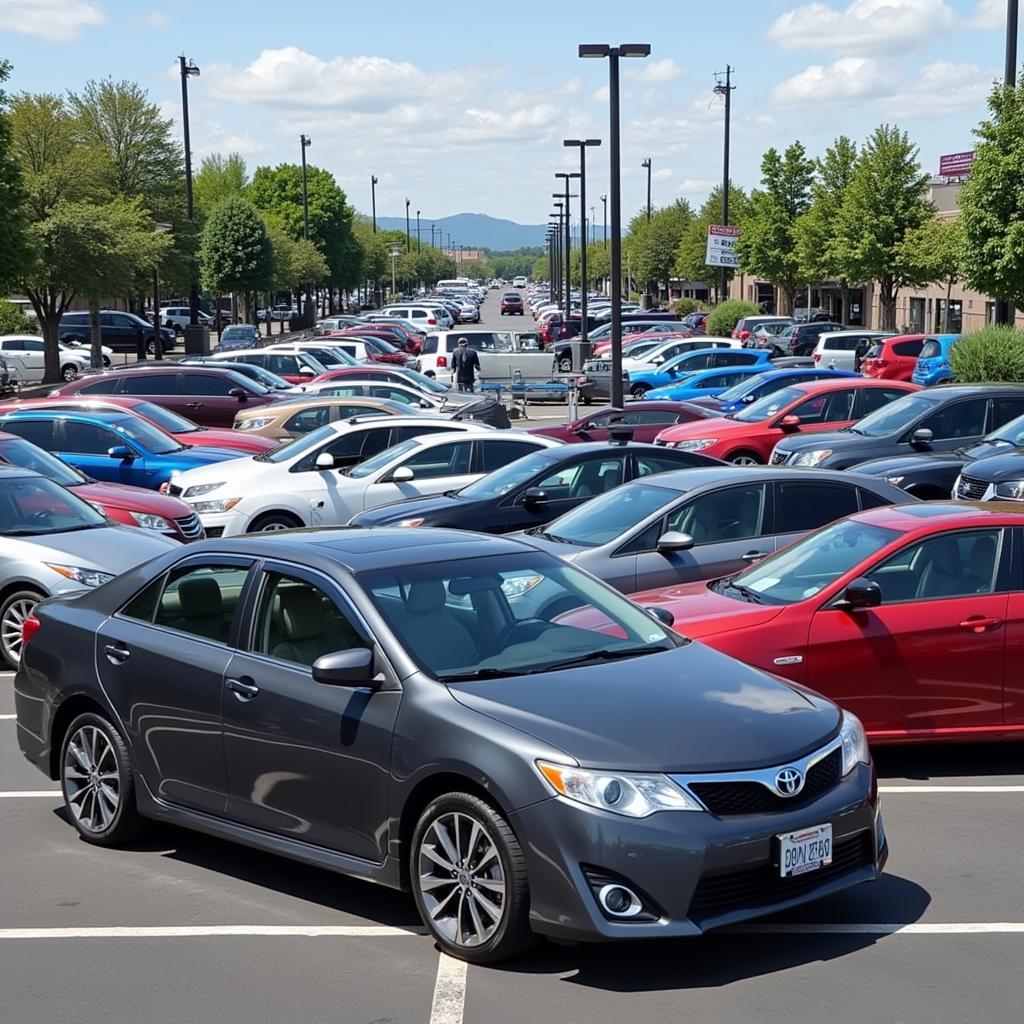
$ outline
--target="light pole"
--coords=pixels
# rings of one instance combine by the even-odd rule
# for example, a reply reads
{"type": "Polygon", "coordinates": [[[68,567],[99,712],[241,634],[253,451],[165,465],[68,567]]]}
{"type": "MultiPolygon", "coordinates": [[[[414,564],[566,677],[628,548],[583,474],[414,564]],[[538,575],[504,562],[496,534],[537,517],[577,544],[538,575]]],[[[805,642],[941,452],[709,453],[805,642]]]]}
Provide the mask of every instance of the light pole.
{"type": "Polygon", "coordinates": [[[562,261],[563,233],[563,205],[562,201],[556,201],[554,205],[556,209],[557,225],[555,242],[556,276],[556,286],[554,300],[561,308],[563,300],[563,274],[564,270],[562,261]]]}
{"type": "MultiPolygon", "coordinates": [[[[186,186],[187,215],[190,222],[194,220],[190,134],[188,99],[188,77],[199,77],[200,68],[191,60],[186,61],[185,55],[180,55],[179,59],[182,93],[183,128],[186,186]]],[[[191,326],[198,325],[198,284],[193,263],[190,283],[189,300],[189,321],[191,326]]]]}
{"type": "Polygon", "coordinates": [[[607,250],[608,244],[608,198],[606,194],[600,197],[603,205],[603,244],[605,249],[607,250]]]}
{"type": "Polygon", "coordinates": [[[407,197],[405,200],[406,220],[406,252],[410,251],[411,247],[410,228],[410,201],[407,197]]]}
{"type": "MultiPolygon", "coordinates": [[[[153,270],[153,305],[154,343],[154,359],[163,360],[163,348],[159,315],[160,301],[159,264],[155,260],[153,270]]],[[[169,233],[173,226],[169,223],[157,222],[154,227],[155,233],[169,233]]],[[[219,319],[219,300],[218,302],[218,321],[219,319]]]]}
{"type": "Polygon", "coordinates": [[[417,242],[417,253],[421,252],[420,216],[421,211],[417,209],[416,214],[416,220],[417,242]]]}
{"type": "Polygon", "coordinates": [[[595,207],[591,204],[590,210],[591,214],[590,225],[590,237],[589,244],[592,245],[595,243],[595,232],[596,220],[595,207]]]}
{"type": "MultiPolygon", "coordinates": [[[[1004,75],[1004,88],[1015,88],[1016,84],[1017,41],[1018,32],[1019,0],[1007,0],[1007,18],[1005,48],[1004,75]]],[[[995,306],[995,322],[999,324],[1012,325],[1015,319],[1015,308],[1012,303],[1004,299],[997,299],[995,306]]]]}
{"type": "Polygon", "coordinates": [[[580,58],[607,58],[609,62],[609,141],[611,224],[610,282],[611,288],[611,359],[612,366],[611,405],[621,408],[623,401],[622,376],[621,291],[621,183],[619,117],[619,57],[644,58],[651,54],[650,44],[633,43],[612,47],[607,44],[581,44],[578,51],[580,58]]]}
{"type": "Polygon", "coordinates": [[[652,163],[650,157],[643,159],[641,166],[646,169],[647,175],[646,210],[646,219],[649,224],[651,218],[651,171],[652,163]]]}
{"type": "MultiPolygon", "coordinates": [[[[303,133],[300,136],[302,172],[303,229],[305,241],[309,241],[308,191],[307,174],[306,149],[311,145],[311,139],[303,133]]],[[[311,327],[313,321],[311,306],[310,286],[307,281],[304,286],[305,292],[305,299],[303,311],[303,321],[311,327]]]]}
{"type": "MultiPolygon", "coordinates": [[[[729,225],[730,150],[731,92],[735,88],[731,84],[731,66],[727,65],[724,82],[719,77],[713,90],[714,94],[724,96],[725,107],[724,116],[723,175],[722,192],[722,225],[729,225]]],[[[724,301],[728,292],[728,269],[724,266],[720,268],[719,301],[724,301]]]]}
{"type": "Polygon", "coordinates": [[[376,212],[375,187],[378,182],[378,178],[374,175],[371,175],[371,192],[372,214],[372,226],[373,232],[375,235],[377,231],[376,212]]]}
{"type": "Polygon", "coordinates": [[[571,206],[570,179],[579,178],[579,172],[556,172],[556,178],[562,178],[565,182],[564,205],[564,238],[565,250],[564,254],[565,270],[565,280],[564,285],[565,295],[564,318],[567,326],[571,311],[571,238],[570,229],[571,206]]]}
{"type": "Polygon", "coordinates": [[[391,296],[393,300],[396,293],[396,260],[401,255],[401,251],[397,246],[393,246],[390,250],[389,256],[390,255],[392,263],[392,292],[391,296]]]}
{"type": "Polygon", "coordinates": [[[586,221],[586,148],[600,146],[601,139],[570,139],[562,141],[566,148],[578,147],[580,157],[580,221],[581,233],[580,256],[581,291],[581,328],[578,344],[574,344],[574,370],[579,373],[588,354],[587,308],[588,294],[586,221]]]}

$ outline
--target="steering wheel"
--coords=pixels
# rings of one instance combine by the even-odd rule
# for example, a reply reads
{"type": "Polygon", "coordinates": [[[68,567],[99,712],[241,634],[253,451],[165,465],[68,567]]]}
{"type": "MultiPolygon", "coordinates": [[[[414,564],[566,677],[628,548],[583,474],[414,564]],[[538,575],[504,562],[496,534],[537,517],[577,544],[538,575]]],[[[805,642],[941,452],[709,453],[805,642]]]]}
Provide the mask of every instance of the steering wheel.
{"type": "Polygon", "coordinates": [[[535,639],[543,632],[553,624],[541,618],[529,618],[512,623],[501,631],[497,639],[497,645],[499,650],[515,644],[527,642],[535,639]]]}

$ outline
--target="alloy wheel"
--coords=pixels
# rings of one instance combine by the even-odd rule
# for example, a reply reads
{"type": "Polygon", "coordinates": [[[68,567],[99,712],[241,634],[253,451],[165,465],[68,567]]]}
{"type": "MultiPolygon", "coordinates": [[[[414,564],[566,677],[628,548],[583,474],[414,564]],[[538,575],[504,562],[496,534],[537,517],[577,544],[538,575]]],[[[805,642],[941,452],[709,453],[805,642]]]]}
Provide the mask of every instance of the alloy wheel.
{"type": "Polygon", "coordinates": [[[5,657],[9,663],[16,666],[20,661],[22,650],[22,628],[24,623],[33,613],[39,599],[28,594],[16,598],[7,605],[0,621],[0,643],[5,657]]]}
{"type": "Polygon", "coordinates": [[[88,833],[101,833],[107,830],[115,819],[121,802],[121,789],[119,768],[113,745],[101,729],[92,723],[80,727],[71,737],[66,746],[62,774],[67,805],[79,826],[88,833]]]}
{"type": "Polygon", "coordinates": [[[760,464],[758,460],[752,456],[743,454],[731,458],[728,460],[731,464],[739,466],[759,466],[760,464]]]}
{"type": "Polygon", "coordinates": [[[423,836],[418,853],[419,886],[424,904],[434,928],[453,945],[469,948],[481,946],[495,935],[506,913],[506,881],[496,843],[480,822],[468,814],[452,812],[440,815],[432,821],[423,836]]]}

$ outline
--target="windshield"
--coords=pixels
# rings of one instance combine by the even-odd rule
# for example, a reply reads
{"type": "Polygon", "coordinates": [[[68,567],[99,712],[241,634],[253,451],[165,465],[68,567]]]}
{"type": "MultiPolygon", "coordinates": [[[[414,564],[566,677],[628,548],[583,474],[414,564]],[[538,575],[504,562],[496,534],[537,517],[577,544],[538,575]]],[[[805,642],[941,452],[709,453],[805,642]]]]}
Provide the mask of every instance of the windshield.
{"type": "Polygon", "coordinates": [[[362,364],[357,360],[339,348],[331,346],[326,349],[329,354],[336,365],[351,366],[358,366],[362,364]]]}
{"type": "Polygon", "coordinates": [[[645,483],[633,483],[598,495],[544,527],[540,536],[555,540],[589,547],[602,545],[611,542],[680,496],[681,492],[645,483]]]}
{"type": "Polygon", "coordinates": [[[444,394],[450,391],[451,389],[440,383],[435,379],[427,376],[417,371],[409,370],[405,370],[401,376],[407,379],[419,389],[423,391],[438,394],[444,394]]]}
{"type": "Polygon", "coordinates": [[[86,482],[86,477],[50,453],[30,442],[20,438],[0,441],[0,461],[33,471],[65,487],[72,487],[86,482]]]}
{"type": "Polygon", "coordinates": [[[797,325],[793,324],[785,326],[779,333],[779,338],[789,337],[795,334],[797,325]]]}
{"type": "Polygon", "coordinates": [[[337,432],[331,424],[326,424],[283,446],[261,455],[255,456],[256,460],[274,463],[282,463],[302,456],[337,436],[337,432]]]}
{"type": "Polygon", "coordinates": [[[153,454],[166,454],[183,450],[185,446],[181,444],[172,436],[144,420],[136,417],[116,421],[110,424],[112,429],[153,454]]]}
{"type": "Polygon", "coordinates": [[[499,498],[520,486],[542,470],[551,468],[553,464],[551,459],[542,451],[525,456],[493,471],[475,482],[467,485],[458,492],[460,497],[476,500],[499,498]]]}
{"type": "Polygon", "coordinates": [[[929,339],[924,342],[919,355],[919,359],[924,359],[935,358],[941,356],[941,345],[936,339],[929,339]]]}
{"type": "Polygon", "coordinates": [[[108,526],[108,520],[90,505],[50,479],[34,476],[4,479],[0,494],[0,535],[10,537],[45,535],[108,526]]]}
{"type": "Polygon", "coordinates": [[[983,439],[988,442],[997,441],[1003,441],[1016,446],[1024,445],[1024,416],[1020,416],[993,431],[983,439]]]}
{"type": "Polygon", "coordinates": [[[228,326],[222,332],[221,337],[221,341],[240,339],[249,340],[253,340],[255,335],[254,331],[251,327],[241,326],[228,326]]]}
{"type": "Polygon", "coordinates": [[[852,429],[855,433],[870,437],[881,437],[900,432],[941,401],[941,396],[930,396],[917,393],[898,399],[868,415],[859,421],[852,429]]]}
{"type": "Polygon", "coordinates": [[[420,443],[416,438],[411,438],[380,452],[348,470],[348,476],[359,478],[370,475],[389,464],[395,459],[408,453],[419,447],[420,443]]]}
{"type": "Polygon", "coordinates": [[[767,373],[762,373],[747,378],[743,380],[722,392],[717,397],[721,402],[726,403],[739,399],[748,393],[754,391],[763,384],[767,382],[767,373]]]}
{"type": "Polygon", "coordinates": [[[410,566],[360,573],[358,579],[403,647],[424,672],[444,682],[544,672],[674,649],[685,642],[652,617],[612,589],[557,559],[538,551],[410,566]],[[558,620],[567,609],[577,609],[574,617],[587,625],[568,625],[558,620]]]}
{"type": "Polygon", "coordinates": [[[897,531],[846,519],[823,528],[736,576],[712,584],[713,589],[731,596],[731,590],[740,595],[747,591],[746,599],[775,604],[789,604],[811,598],[900,536],[897,531]]]}
{"type": "Polygon", "coordinates": [[[806,396],[806,393],[796,388],[792,387],[781,389],[763,397],[730,417],[739,422],[759,422],[770,418],[794,401],[806,396]]]}
{"type": "Polygon", "coordinates": [[[176,413],[150,402],[140,402],[132,407],[133,411],[153,423],[161,429],[170,434],[190,433],[202,429],[199,425],[176,413]]]}

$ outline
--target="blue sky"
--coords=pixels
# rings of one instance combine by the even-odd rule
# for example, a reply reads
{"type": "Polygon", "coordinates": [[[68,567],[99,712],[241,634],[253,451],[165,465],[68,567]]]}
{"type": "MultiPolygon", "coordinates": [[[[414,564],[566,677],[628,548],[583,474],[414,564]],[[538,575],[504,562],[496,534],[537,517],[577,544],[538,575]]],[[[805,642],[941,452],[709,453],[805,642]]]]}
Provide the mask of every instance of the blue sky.
{"type": "Polygon", "coordinates": [[[1002,72],[1006,0],[734,0],[712,4],[680,0],[535,2],[496,5],[392,0],[288,3],[232,0],[0,0],[0,53],[14,61],[13,91],[74,91],[90,78],[130,78],[139,81],[177,124],[181,104],[176,55],[183,52],[202,68],[190,87],[193,154],[241,151],[251,166],[298,160],[301,131],[313,137],[309,160],[331,170],[358,210],[370,212],[369,175],[378,175],[378,214],[403,215],[406,195],[426,220],[460,212],[480,212],[533,224],[547,220],[557,170],[573,169],[575,157],[560,144],[567,137],[602,137],[605,147],[591,151],[587,189],[601,221],[599,195],[608,188],[606,62],[578,60],[578,42],[651,42],[651,58],[623,62],[622,145],[624,213],[632,213],[645,202],[644,157],[652,158],[655,206],[682,196],[699,204],[721,174],[722,108],[711,92],[715,73],[730,63],[736,68],[733,101],[733,178],[748,188],[757,183],[762,151],[800,139],[815,156],[840,132],[861,140],[878,122],[899,122],[919,144],[925,168],[937,171],[939,154],[969,149],[990,85],[1002,72]]]}

